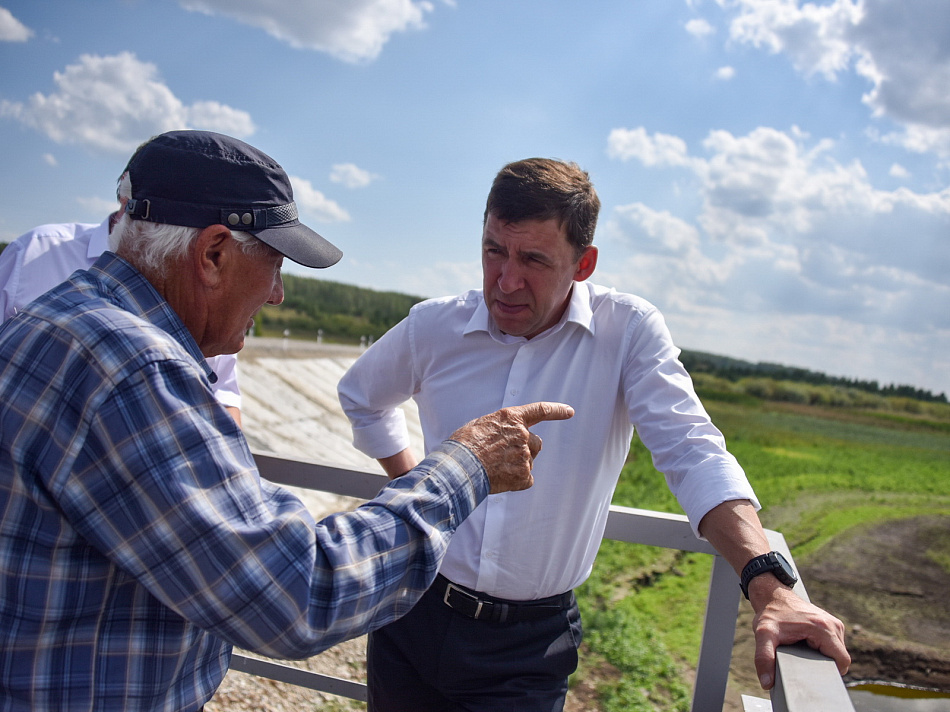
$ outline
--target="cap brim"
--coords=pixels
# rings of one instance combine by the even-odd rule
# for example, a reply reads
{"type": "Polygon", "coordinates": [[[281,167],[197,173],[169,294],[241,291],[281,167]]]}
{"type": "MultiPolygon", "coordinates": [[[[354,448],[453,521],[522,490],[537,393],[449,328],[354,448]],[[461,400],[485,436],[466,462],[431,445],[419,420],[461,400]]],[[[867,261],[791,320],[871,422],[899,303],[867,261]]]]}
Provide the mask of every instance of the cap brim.
{"type": "Polygon", "coordinates": [[[282,254],[293,261],[304,266],[314,268],[325,268],[336,264],[342,257],[342,251],[317,233],[301,223],[290,225],[270,228],[254,233],[256,237],[282,254]]]}

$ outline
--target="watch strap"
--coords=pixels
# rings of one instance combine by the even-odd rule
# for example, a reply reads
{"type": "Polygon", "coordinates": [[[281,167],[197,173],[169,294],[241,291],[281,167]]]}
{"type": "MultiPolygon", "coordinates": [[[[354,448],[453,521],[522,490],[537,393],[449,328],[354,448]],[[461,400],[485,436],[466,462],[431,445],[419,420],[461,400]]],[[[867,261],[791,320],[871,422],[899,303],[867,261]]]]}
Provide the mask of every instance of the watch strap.
{"type": "Polygon", "coordinates": [[[780,582],[792,587],[798,580],[791,567],[780,553],[773,551],[755,557],[749,561],[743,569],[740,576],[740,587],[744,595],[748,599],[748,586],[752,579],[759,575],[766,573],[773,573],[780,582]]]}

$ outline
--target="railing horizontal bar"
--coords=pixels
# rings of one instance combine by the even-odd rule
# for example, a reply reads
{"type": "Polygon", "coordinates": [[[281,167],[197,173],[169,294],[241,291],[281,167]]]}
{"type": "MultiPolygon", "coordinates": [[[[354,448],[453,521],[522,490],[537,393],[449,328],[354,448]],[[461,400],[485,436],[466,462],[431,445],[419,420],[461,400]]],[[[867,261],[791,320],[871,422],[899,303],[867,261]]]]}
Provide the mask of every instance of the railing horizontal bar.
{"type": "Polygon", "coordinates": [[[260,473],[263,477],[274,483],[365,499],[373,499],[389,480],[385,475],[336,467],[312,461],[284,457],[271,453],[253,452],[260,473]]]}
{"type": "MultiPolygon", "coordinates": [[[[312,461],[284,457],[270,453],[255,452],[254,456],[261,475],[274,483],[329,492],[335,494],[365,499],[372,499],[389,480],[385,475],[371,473],[332,466],[312,461]]],[[[708,542],[696,538],[686,517],[682,515],[611,505],[605,537],[629,542],[710,554],[716,554],[715,550],[708,542]]]]}
{"type": "Polygon", "coordinates": [[[834,661],[803,643],[778,647],[776,654],[776,682],[771,692],[772,712],[854,712],[854,708],[834,661]]]}
{"type": "Polygon", "coordinates": [[[696,538],[686,516],[620,506],[611,505],[604,537],[622,541],[715,555],[716,551],[709,542],[696,538]]]}
{"type": "Polygon", "coordinates": [[[231,658],[230,669],[237,671],[335,695],[361,701],[367,701],[366,684],[325,675],[273,662],[257,659],[234,653],[231,658]]]}

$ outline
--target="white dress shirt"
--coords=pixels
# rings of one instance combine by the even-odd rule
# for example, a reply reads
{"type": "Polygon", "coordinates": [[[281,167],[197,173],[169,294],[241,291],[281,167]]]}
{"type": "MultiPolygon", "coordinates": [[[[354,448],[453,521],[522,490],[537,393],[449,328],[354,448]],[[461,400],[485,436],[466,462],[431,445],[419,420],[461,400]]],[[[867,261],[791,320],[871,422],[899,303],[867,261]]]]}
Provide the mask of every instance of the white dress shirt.
{"type": "MultiPolygon", "coordinates": [[[[0,255],[0,311],[4,322],[34,299],[65,280],[76,270],[89,268],[102,253],[108,249],[109,222],[108,218],[100,224],[67,223],[41,225],[20,236],[6,247],[0,255]]],[[[236,355],[223,355],[206,359],[217,376],[217,382],[211,386],[218,401],[223,405],[237,408],[241,408],[241,397],[238,382],[236,355]]]]}
{"type": "Polygon", "coordinates": [[[423,302],[362,355],[338,385],[341,403],[353,426],[355,447],[374,458],[388,457],[408,447],[408,435],[399,405],[411,397],[418,403],[426,450],[433,448],[469,420],[504,407],[539,401],[561,401],[574,407],[575,415],[571,420],[543,422],[532,428],[544,441],[533,468],[535,485],[527,491],[492,495],[457,529],[440,572],[456,583],[503,598],[529,600],[562,593],[582,583],[589,574],[603,535],[612,493],[628,452],[634,425],[696,531],[701,518],[719,503],[743,498],[759,505],[744,473],[700,403],[659,310],[645,300],[584,282],[576,282],[566,312],[558,324],[529,340],[502,334],[490,319],[481,291],[423,302]]]}

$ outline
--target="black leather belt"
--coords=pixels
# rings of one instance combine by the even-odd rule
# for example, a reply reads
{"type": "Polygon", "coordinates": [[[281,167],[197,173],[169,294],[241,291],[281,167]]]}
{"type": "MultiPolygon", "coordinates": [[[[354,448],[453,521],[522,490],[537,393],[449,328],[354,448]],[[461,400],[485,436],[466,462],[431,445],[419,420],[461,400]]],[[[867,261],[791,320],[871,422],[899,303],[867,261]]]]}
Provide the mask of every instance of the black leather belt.
{"type": "Polygon", "coordinates": [[[574,602],[574,596],[572,591],[538,600],[526,601],[512,601],[495,597],[463,587],[450,581],[439,573],[430,590],[437,594],[445,605],[459,613],[473,619],[497,622],[513,622],[542,619],[554,615],[571,607],[574,602]]]}

